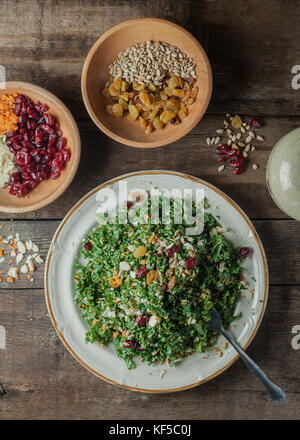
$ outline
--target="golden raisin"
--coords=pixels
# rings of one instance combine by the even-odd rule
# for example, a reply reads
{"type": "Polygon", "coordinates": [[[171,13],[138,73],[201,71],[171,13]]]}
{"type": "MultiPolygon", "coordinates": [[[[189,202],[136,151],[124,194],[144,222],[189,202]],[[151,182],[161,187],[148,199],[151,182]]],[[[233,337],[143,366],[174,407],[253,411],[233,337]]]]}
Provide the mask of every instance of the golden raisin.
{"type": "Polygon", "coordinates": [[[171,97],[167,102],[164,108],[167,110],[168,109],[176,111],[179,110],[180,104],[180,103],[178,99],[174,97],[171,97]]]}
{"type": "Polygon", "coordinates": [[[102,93],[101,93],[103,97],[108,98],[111,96],[108,88],[104,88],[102,91],[102,93]]]}
{"type": "Polygon", "coordinates": [[[122,85],[122,79],[123,78],[119,77],[115,79],[113,83],[118,89],[120,89],[122,85]]]}
{"type": "Polygon", "coordinates": [[[175,112],[168,111],[170,110],[166,110],[162,112],[160,116],[160,120],[164,123],[166,124],[167,123],[172,119],[177,116],[175,112]]]}
{"type": "Polygon", "coordinates": [[[133,254],[134,258],[139,258],[145,256],[146,252],[147,252],[147,250],[145,246],[140,246],[136,248],[133,254]]]}
{"type": "Polygon", "coordinates": [[[123,110],[127,110],[128,109],[128,105],[127,103],[123,98],[119,97],[119,104],[122,106],[123,110]]]}
{"type": "Polygon", "coordinates": [[[153,125],[152,123],[148,123],[146,128],[145,131],[146,134],[150,134],[153,130],[153,125]]]}
{"type": "Polygon", "coordinates": [[[135,81],[134,83],[133,81],[133,89],[139,91],[140,91],[144,90],[145,86],[145,84],[141,84],[135,81]]]}
{"type": "Polygon", "coordinates": [[[173,95],[178,97],[183,98],[185,95],[185,91],[182,89],[174,89],[173,91],[173,95]]]}
{"type": "Polygon", "coordinates": [[[141,128],[144,130],[146,129],[147,124],[145,119],[141,116],[139,116],[139,120],[141,128]]]}
{"type": "Polygon", "coordinates": [[[128,108],[129,114],[131,119],[133,120],[137,119],[137,118],[139,114],[139,112],[136,106],[134,105],[129,105],[128,108]]]}
{"type": "Polygon", "coordinates": [[[181,87],[183,83],[182,79],[178,76],[175,76],[171,77],[168,81],[168,87],[172,89],[174,89],[179,86],[181,87]]]}
{"type": "Polygon", "coordinates": [[[150,100],[148,93],[149,92],[143,91],[139,93],[139,98],[142,103],[143,104],[148,107],[150,104],[151,103],[150,100]]]}
{"type": "Polygon", "coordinates": [[[236,116],[232,118],[231,123],[231,124],[234,128],[239,129],[242,125],[242,121],[240,117],[236,115],[236,116]]]}
{"type": "Polygon", "coordinates": [[[162,122],[159,117],[155,117],[153,121],[153,124],[154,128],[158,129],[162,129],[164,126],[163,120],[162,122]]]}
{"type": "Polygon", "coordinates": [[[182,120],[188,115],[188,111],[187,107],[183,107],[183,108],[179,110],[178,115],[179,119],[182,120]]]}
{"type": "Polygon", "coordinates": [[[118,104],[114,104],[112,107],[112,112],[115,117],[122,117],[123,115],[123,109],[122,105],[118,104]]]}
{"type": "Polygon", "coordinates": [[[192,98],[196,98],[196,97],[198,93],[198,88],[199,87],[195,86],[191,89],[191,96],[192,98]]]}
{"type": "Polygon", "coordinates": [[[128,84],[127,85],[126,81],[122,81],[121,87],[121,91],[124,92],[127,90],[128,84]]]}
{"type": "Polygon", "coordinates": [[[109,115],[113,116],[112,107],[112,105],[107,105],[106,107],[106,111],[109,115]]]}
{"type": "Polygon", "coordinates": [[[172,89],[169,87],[165,87],[164,90],[165,94],[170,97],[173,95],[173,89],[172,89]]]}
{"type": "Polygon", "coordinates": [[[109,87],[109,92],[111,96],[118,96],[120,93],[120,88],[118,88],[113,82],[109,87]]]}

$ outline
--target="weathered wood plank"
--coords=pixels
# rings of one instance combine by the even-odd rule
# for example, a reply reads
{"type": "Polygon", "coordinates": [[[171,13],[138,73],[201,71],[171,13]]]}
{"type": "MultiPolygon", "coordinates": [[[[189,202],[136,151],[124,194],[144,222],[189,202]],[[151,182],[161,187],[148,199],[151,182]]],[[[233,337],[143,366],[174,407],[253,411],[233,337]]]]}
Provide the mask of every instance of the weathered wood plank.
{"type": "Polygon", "coordinates": [[[277,141],[284,135],[298,126],[299,122],[298,118],[290,117],[279,118],[267,117],[262,119],[264,126],[256,131],[265,137],[265,142],[255,142],[256,150],[247,159],[248,163],[246,171],[236,177],[229,166],[221,173],[217,171],[219,165],[214,146],[207,146],[206,140],[207,136],[216,136],[216,130],[223,125],[223,116],[206,116],[192,132],[177,142],[164,147],[152,149],[139,149],[125,146],[117,143],[106,136],[91,123],[87,122],[80,125],[82,144],[82,157],[77,174],[72,184],[62,196],[50,205],[38,211],[17,215],[0,213],[0,219],[14,218],[53,219],[62,218],[75,203],[89,191],[98,185],[108,180],[123,174],[140,170],[165,169],[186,173],[203,179],[220,188],[238,203],[251,218],[288,218],[275,204],[268,193],[265,181],[265,173],[267,161],[271,150],[277,141]],[[252,170],[252,164],[257,163],[260,169],[252,170]]]}
{"type": "MultiPolygon", "coordinates": [[[[300,230],[297,222],[290,220],[267,221],[257,220],[254,225],[260,236],[265,249],[269,265],[270,277],[270,283],[276,285],[293,285],[300,284],[300,230]]],[[[53,236],[59,224],[59,221],[16,221],[14,222],[2,222],[4,228],[0,230],[1,235],[5,236],[12,233],[19,232],[21,240],[26,240],[30,239],[39,245],[39,254],[45,259],[53,236]],[[8,228],[12,229],[9,232],[8,228]]],[[[0,284],[0,296],[1,294],[1,289],[6,289],[43,288],[43,274],[44,264],[36,264],[36,271],[33,273],[34,279],[33,283],[27,279],[26,275],[20,273],[20,278],[15,284],[6,283],[5,280],[0,284]]],[[[0,271],[5,271],[0,276],[4,278],[9,266],[8,264],[9,256],[7,256],[6,261],[0,264],[0,271]]]]}
{"type": "Polygon", "coordinates": [[[78,118],[88,118],[80,95],[80,78],[82,65],[88,51],[96,39],[110,27],[130,18],[152,16],[171,20],[187,28],[204,46],[210,58],[214,75],[214,95],[208,112],[218,113],[230,111],[239,112],[250,112],[256,114],[297,114],[300,110],[299,93],[291,88],[291,69],[298,62],[300,54],[299,40],[300,34],[300,4],[295,0],[288,3],[282,0],[269,0],[262,2],[252,0],[243,5],[237,0],[229,3],[225,0],[195,2],[191,0],[183,0],[174,4],[172,0],[142,2],[138,0],[127,2],[119,0],[92,1],[70,0],[62,2],[29,0],[17,3],[12,0],[5,0],[3,4],[3,13],[0,25],[0,60],[7,70],[7,79],[12,80],[22,80],[35,83],[47,88],[64,100],[78,118]]]}
{"type": "Polygon", "coordinates": [[[124,390],[105,383],[88,372],[75,361],[59,340],[49,320],[42,291],[10,291],[0,296],[0,324],[5,326],[7,337],[7,349],[1,350],[0,365],[0,380],[6,393],[0,396],[0,418],[46,419],[141,419],[146,418],[157,419],[291,419],[299,417],[300,396],[299,392],[300,380],[295,369],[300,353],[291,347],[292,327],[299,323],[299,289],[295,287],[281,288],[272,286],[266,313],[259,332],[247,351],[287,393],[287,402],[282,405],[273,405],[264,391],[262,386],[239,360],[226,372],[214,380],[197,388],[176,394],[162,395],[145,395],[124,390]]]}

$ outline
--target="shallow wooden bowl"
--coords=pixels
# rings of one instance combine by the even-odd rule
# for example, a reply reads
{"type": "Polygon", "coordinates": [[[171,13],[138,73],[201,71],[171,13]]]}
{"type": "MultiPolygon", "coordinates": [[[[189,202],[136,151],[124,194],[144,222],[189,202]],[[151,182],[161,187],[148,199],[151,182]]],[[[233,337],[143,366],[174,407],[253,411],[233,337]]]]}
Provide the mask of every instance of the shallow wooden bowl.
{"type": "Polygon", "coordinates": [[[95,43],[88,54],[83,67],[81,83],[83,99],[88,112],[95,123],[102,131],[116,141],[133,147],[152,148],[168,144],[181,138],[197,125],[205,113],[210,100],[212,89],[212,76],[210,64],[206,54],[199,42],[188,32],[180,26],[164,20],[152,18],[143,18],[124,22],[112,28],[102,35],[95,43]],[[197,81],[195,84],[200,88],[195,102],[189,109],[189,115],[178,125],[169,124],[162,130],[155,130],[150,134],[144,134],[137,121],[130,121],[126,118],[116,118],[106,114],[105,107],[107,100],[100,94],[108,77],[108,65],[112,63],[119,53],[128,47],[147,40],[160,41],[176,46],[194,60],[196,64],[197,81]]]}
{"type": "Polygon", "coordinates": [[[38,86],[29,83],[21,82],[5,82],[5,89],[0,89],[0,97],[5,93],[18,93],[26,95],[31,98],[34,102],[39,101],[49,106],[48,112],[54,116],[59,122],[63,135],[67,140],[67,147],[71,152],[71,157],[58,179],[49,179],[40,183],[24,197],[20,198],[9,194],[9,186],[0,189],[0,211],[5,212],[18,213],[32,211],[42,208],[54,201],[65,191],[72,181],[76,173],[80,159],[81,146],[80,137],[77,125],[71,113],[63,103],[58,98],[48,91],[38,86]]]}

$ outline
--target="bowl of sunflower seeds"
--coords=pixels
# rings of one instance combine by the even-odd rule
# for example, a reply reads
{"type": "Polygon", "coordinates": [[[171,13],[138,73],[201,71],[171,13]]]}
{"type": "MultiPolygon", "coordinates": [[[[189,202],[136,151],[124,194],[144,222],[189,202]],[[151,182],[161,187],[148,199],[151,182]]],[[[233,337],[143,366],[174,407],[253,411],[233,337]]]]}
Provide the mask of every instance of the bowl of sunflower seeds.
{"type": "Polygon", "coordinates": [[[153,17],[126,21],[110,29],[97,40],[87,55],[82,72],[81,85],[83,98],[87,111],[97,126],[107,135],[118,142],[134,147],[151,148],[166,145],[178,140],[195,127],[204,115],[210,100],[212,89],[212,73],[208,58],[201,44],[188,31],[173,23],[153,17]]]}

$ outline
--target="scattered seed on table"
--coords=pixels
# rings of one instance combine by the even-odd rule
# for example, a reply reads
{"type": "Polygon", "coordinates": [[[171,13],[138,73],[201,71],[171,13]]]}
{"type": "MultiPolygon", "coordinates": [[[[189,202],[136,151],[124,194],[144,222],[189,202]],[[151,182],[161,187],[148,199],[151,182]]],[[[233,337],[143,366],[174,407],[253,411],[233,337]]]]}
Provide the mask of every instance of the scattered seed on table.
{"type": "Polygon", "coordinates": [[[252,165],[253,169],[256,169],[254,170],[258,169],[258,165],[257,164],[254,164],[252,165]]]}

